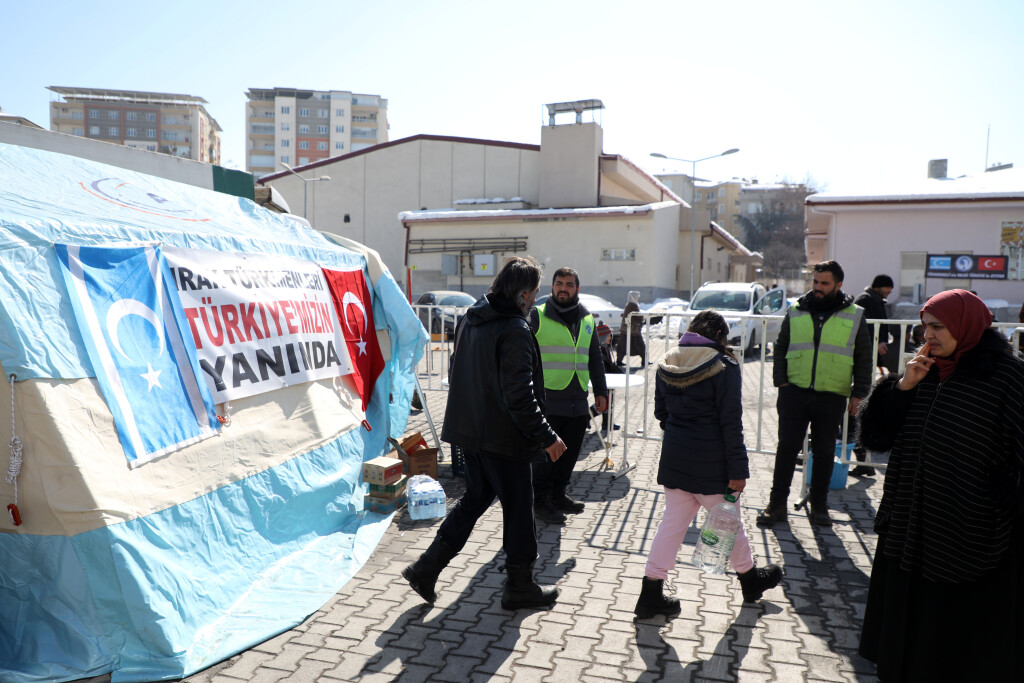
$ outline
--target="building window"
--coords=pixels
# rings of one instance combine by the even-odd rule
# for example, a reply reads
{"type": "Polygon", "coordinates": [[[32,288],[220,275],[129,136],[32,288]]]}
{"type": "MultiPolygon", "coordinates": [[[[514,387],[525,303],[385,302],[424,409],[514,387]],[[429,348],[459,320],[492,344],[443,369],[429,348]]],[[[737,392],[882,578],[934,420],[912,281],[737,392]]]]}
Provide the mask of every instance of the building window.
{"type": "Polygon", "coordinates": [[[288,106],[282,106],[281,109],[281,113],[284,114],[289,114],[290,112],[290,107],[288,106]]]}
{"type": "Polygon", "coordinates": [[[154,145],[146,145],[146,149],[149,151],[156,151],[156,146],[154,145]]]}
{"type": "Polygon", "coordinates": [[[146,137],[152,139],[156,137],[156,130],[154,129],[147,129],[146,132],[146,137]]]}
{"type": "Polygon", "coordinates": [[[301,165],[305,165],[309,163],[309,158],[307,157],[299,157],[299,164],[301,165]]]}
{"type": "Polygon", "coordinates": [[[71,118],[74,119],[83,119],[83,112],[79,111],[74,111],[72,112],[71,113],[71,118]]]}
{"type": "Polygon", "coordinates": [[[120,112],[118,111],[112,110],[108,112],[108,118],[111,120],[118,120],[120,117],[120,112]]]}
{"type": "Polygon", "coordinates": [[[289,147],[290,145],[290,139],[282,139],[280,143],[282,147],[289,147]]]}
{"type": "Polygon", "coordinates": [[[265,118],[274,118],[274,114],[271,110],[267,110],[262,112],[262,116],[265,118]]]}
{"type": "Polygon", "coordinates": [[[298,148],[301,150],[306,150],[310,147],[308,141],[302,140],[300,140],[298,144],[298,148]]]}
{"type": "Polygon", "coordinates": [[[281,129],[282,131],[286,131],[290,130],[290,124],[287,122],[282,122],[281,125],[281,129]]]}
{"type": "Polygon", "coordinates": [[[326,142],[317,142],[317,147],[319,151],[327,151],[328,147],[328,143],[326,142]]]}
{"type": "Polygon", "coordinates": [[[72,130],[72,134],[78,136],[84,136],[84,128],[73,128],[72,130]]]}
{"type": "Polygon", "coordinates": [[[133,121],[137,120],[137,112],[131,111],[127,112],[125,116],[126,120],[133,121]]]}
{"type": "Polygon", "coordinates": [[[92,119],[99,118],[99,111],[94,109],[90,109],[88,113],[88,118],[92,119]]]}
{"type": "Polygon", "coordinates": [[[322,134],[324,135],[328,134],[328,127],[325,125],[321,125],[316,128],[318,129],[317,130],[318,134],[322,134]]]}
{"type": "Polygon", "coordinates": [[[119,127],[111,126],[113,127],[109,127],[108,132],[109,136],[118,136],[120,135],[120,131],[119,127]]]}
{"type": "Polygon", "coordinates": [[[345,109],[341,108],[337,108],[336,110],[335,108],[335,115],[340,117],[345,115],[345,109]]]}
{"type": "Polygon", "coordinates": [[[339,150],[344,150],[344,143],[342,142],[336,142],[335,148],[339,150]]]}
{"type": "Polygon", "coordinates": [[[310,110],[307,108],[300,108],[299,112],[299,116],[304,117],[309,117],[310,115],[310,110]]]}
{"type": "Polygon", "coordinates": [[[301,134],[308,134],[310,129],[308,125],[303,124],[298,126],[298,132],[301,134]]]}
{"type": "Polygon", "coordinates": [[[726,188],[722,187],[718,189],[718,196],[721,197],[725,196],[725,189],[726,188]]]}
{"type": "Polygon", "coordinates": [[[602,250],[601,261],[635,261],[635,248],[630,248],[627,249],[623,248],[618,249],[614,248],[604,248],[602,250]]]}
{"type": "Polygon", "coordinates": [[[280,161],[284,163],[290,163],[290,156],[288,155],[283,155],[281,156],[280,157],[280,161]]]}
{"type": "Polygon", "coordinates": [[[336,133],[343,133],[345,132],[344,128],[345,129],[344,125],[337,125],[335,131],[336,129],[336,133]]]}
{"type": "Polygon", "coordinates": [[[320,93],[318,97],[321,101],[328,100],[330,99],[330,93],[320,93]]]}
{"type": "Polygon", "coordinates": [[[100,133],[100,129],[99,126],[90,126],[89,129],[89,134],[92,135],[97,135],[97,137],[100,133]]]}
{"type": "Polygon", "coordinates": [[[318,110],[317,111],[317,117],[320,118],[329,118],[329,110],[327,109],[320,109],[318,110]]]}
{"type": "Polygon", "coordinates": [[[156,113],[154,112],[147,112],[146,115],[146,121],[153,122],[157,121],[156,120],[156,113]]]}
{"type": "Polygon", "coordinates": [[[128,137],[137,137],[137,129],[135,128],[126,128],[126,133],[128,137]]]}

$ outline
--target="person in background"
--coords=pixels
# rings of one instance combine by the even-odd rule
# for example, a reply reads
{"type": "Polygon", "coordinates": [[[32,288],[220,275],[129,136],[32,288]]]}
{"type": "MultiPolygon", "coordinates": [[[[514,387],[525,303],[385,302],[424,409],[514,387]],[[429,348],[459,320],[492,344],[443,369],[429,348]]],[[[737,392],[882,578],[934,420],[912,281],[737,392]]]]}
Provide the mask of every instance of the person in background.
{"type": "MultiPolygon", "coordinates": [[[[708,308],[695,316],[676,347],[660,361],[657,369],[654,413],[664,432],[657,482],[665,487],[665,509],[651,546],[635,614],[642,619],[659,615],[674,616],[680,613],[679,599],[664,594],[664,582],[675,565],[678,552],[687,531],[701,507],[709,510],[723,501],[727,488],[742,493],[749,475],[748,461],[743,434],[741,394],[742,381],[740,364],[725,344],[730,328],[718,312],[708,308]]],[[[748,538],[741,527],[730,557],[730,563],[737,575],[745,602],[756,602],[765,591],[778,585],[783,575],[782,569],[773,563],[761,568],[755,567],[748,538]]]]}
{"type": "MultiPolygon", "coordinates": [[[[1021,354],[1024,354],[1024,330],[1019,329],[1018,342],[1018,349],[1021,354]]],[[[1021,308],[1018,314],[1018,322],[1024,325],[1024,304],[1022,304],[1021,308]]]]}
{"type": "MultiPolygon", "coordinates": [[[[864,317],[869,320],[888,319],[886,307],[886,299],[893,290],[894,282],[890,275],[880,274],[874,277],[870,287],[866,287],[862,293],[855,299],[854,303],[864,309],[864,317]]],[[[889,347],[892,329],[884,324],[880,324],[874,339],[877,346],[877,366],[882,375],[897,369],[899,356],[895,346],[889,354],[889,347]]],[[[849,476],[875,476],[875,469],[869,466],[858,465],[849,471],[849,476]]],[[[866,451],[859,446],[854,451],[857,461],[864,462],[866,458],[866,451]]],[[[875,330],[873,324],[870,329],[875,330]]]]}
{"type": "Polygon", "coordinates": [[[631,356],[640,356],[642,366],[646,365],[646,350],[642,332],[643,318],[637,317],[627,320],[629,315],[634,312],[639,312],[639,303],[640,291],[630,291],[627,296],[627,302],[623,310],[620,327],[617,352],[617,365],[628,365],[631,356]],[[630,358],[626,358],[627,350],[627,335],[629,335],[629,352],[630,358]]]}
{"type": "Polygon", "coordinates": [[[592,383],[596,408],[600,412],[607,411],[608,395],[595,318],[579,300],[579,275],[573,268],[563,267],[554,272],[551,295],[547,301],[530,312],[529,323],[540,347],[546,395],[545,417],[552,428],[566,444],[566,450],[556,462],[540,452],[533,465],[534,515],[538,520],[559,525],[566,521],[565,513],[577,514],[584,511],[584,503],[572,499],[568,494],[570,479],[579,456],[590,419],[588,395],[592,383]]]}
{"type": "Polygon", "coordinates": [[[836,261],[826,261],[813,266],[813,286],[786,315],[773,348],[773,381],[778,390],[778,443],[769,503],[757,520],[758,526],[767,527],[787,520],[787,501],[797,461],[809,425],[813,462],[809,520],[816,526],[832,526],[827,497],[834,463],[835,437],[841,427],[848,396],[850,413],[854,413],[871,388],[872,339],[861,308],[853,303],[853,297],[842,292],[844,270],[836,261]]]}
{"type": "MultiPolygon", "coordinates": [[[[605,374],[622,374],[623,370],[613,361],[612,339],[613,339],[611,328],[603,323],[599,323],[596,328],[602,360],[604,366],[605,374]]],[[[601,413],[602,417],[602,434],[606,436],[608,431],[610,404],[609,409],[601,413]]],[[[592,405],[590,409],[591,416],[595,418],[598,413],[596,405],[592,405]]],[[[620,429],[620,425],[614,424],[612,429],[616,430],[620,429]]]]}
{"type": "Polygon", "coordinates": [[[516,257],[508,260],[495,278],[487,295],[476,302],[459,322],[449,372],[449,390],[441,439],[465,451],[466,493],[441,524],[431,545],[416,561],[401,572],[415,592],[432,605],[436,599],[435,585],[440,573],[464,547],[476,523],[496,498],[501,502],[506,576],[501,604],[504,609],[548,607],[557,600],[558,588],[538,586],[532,573],[538,550],[530,465],[539,451],[556,461],[567,448],[544,418],[545,400],[540,352],[527,318],[539,290],[541,270],[535,259],[516,257]]]}
{"type": "Polygon", "coordinates": [[[890,452],[882,497],[873,526],[878,535],[859,647],[859,654],[876,663],[881,681],[1024,681],[1024,496],[1024,360],[1014,357],[1004,336],[990,327],[993,317],[981,299],[964,290],[948,290],[931,298],[920,311],[926,340],[901,376],[891,375],[877,382],[858,416],[860,440],[873,450],[890,452]]]}

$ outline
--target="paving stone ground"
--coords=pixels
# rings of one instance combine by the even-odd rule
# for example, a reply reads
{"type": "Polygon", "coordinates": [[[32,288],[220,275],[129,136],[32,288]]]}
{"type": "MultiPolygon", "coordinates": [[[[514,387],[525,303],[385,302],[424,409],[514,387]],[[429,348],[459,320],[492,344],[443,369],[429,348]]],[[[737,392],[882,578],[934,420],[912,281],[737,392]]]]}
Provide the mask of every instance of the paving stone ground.
{"type": "MultiPolygon", "coordinates": [[[[399,575],[430,543],[441,520],[413,522],[400,512],[366,565],[331,601],[297,627],[185,680],[196,683],[233,683],[239,681],[451,681],[460,683],[491,681],[875,681],[874,666],[856,654],[875,542],[871,522],[881,494],[881,478],[849,479],[848,486],[829,495],[835,526],[830,529],[811,528],[805,512],[790,511],[789,524],[766,530],[755,527],[754,517],[768,501],[777,428],[770,359],[764,371],[763,412],[757,409],[763,381],[759,362],[744,363],[745,436],[750,453],[751,478],[740,505],[758,565],[773,561],[785,567],[785,580],[756,604],[744,604],[735,575],[708,576],[687,565],[702,515],[687,535],[672,582],[683,607],[677,619],[636,620],[633,613],[647,554],[663,508],[663,492],[656,482],[660,430],[653,418],[653,388],[630,392],[628,459],[638,465],[625,476],[613,478],[596,433],[587,435],[570,494],[586,503],[585,513],[571,516],[564,527],[539,524],[539,581],[559,586],[561,595],[552,610],[511,612],[501,609],[501,512],[497,502],[481,519],[466,548],[439,577],[437,604],[425,605],[399,575]]],[[[439,431],[448,392],[422,375],[428,407],[439,431]]],[[[449,494],[449,509],[464,487],[443,462],[439,476],[449,494]]],[[[409,429],[429,432],[425,412],[414,413],[409,429]]],[[[617,463],[622,456],[621,442],[612,452],[617,463]]]]}

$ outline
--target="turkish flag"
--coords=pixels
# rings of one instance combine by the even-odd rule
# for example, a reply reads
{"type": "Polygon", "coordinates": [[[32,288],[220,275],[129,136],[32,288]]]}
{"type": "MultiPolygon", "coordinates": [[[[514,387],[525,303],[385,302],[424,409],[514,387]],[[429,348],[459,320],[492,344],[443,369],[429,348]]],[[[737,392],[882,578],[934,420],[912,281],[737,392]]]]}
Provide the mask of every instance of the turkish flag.
{"type": "Polygon", "coordinates": [[[987,257],[978,257],[978,271],[1000,271],[1005,269],[1006,257],[985,256],[987,257]]]}
{"type": "Polygon", "coordinates": [[[330,291],[334,305],[347,345],[353,368],[353,378],[362,400],[362,408],[364,413],[369,402],[375,383],[386,365],[378,343],[373,317],[371,296],[362,270],[340,271],[322,269],[330,291]]]}

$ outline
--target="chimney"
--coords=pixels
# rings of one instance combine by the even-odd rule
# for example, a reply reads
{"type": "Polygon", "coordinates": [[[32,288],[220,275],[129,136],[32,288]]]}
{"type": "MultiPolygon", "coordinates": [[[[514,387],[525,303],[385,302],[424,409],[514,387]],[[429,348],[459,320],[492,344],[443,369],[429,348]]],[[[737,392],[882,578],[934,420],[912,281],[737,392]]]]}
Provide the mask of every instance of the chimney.
{"type": "Polygon", "coordinates": [[[928,162],[928,178],[933,179],[945,179],[947,176],[948,159],[935,159],[928,162]]]}

